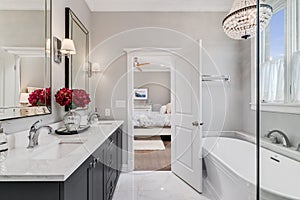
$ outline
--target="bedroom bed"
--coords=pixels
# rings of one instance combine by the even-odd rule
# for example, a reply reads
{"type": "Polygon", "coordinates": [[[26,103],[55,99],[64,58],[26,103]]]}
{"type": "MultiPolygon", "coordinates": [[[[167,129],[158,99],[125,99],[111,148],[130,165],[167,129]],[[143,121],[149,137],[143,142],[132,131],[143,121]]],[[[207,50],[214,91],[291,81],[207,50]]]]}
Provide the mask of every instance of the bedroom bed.
{"type": "Polygon", "coordinates": [[[135,111],[134,114],[133,118],[134,130],[134,135],[137,136],[156,136],[167,135],[171,135],[171,114],[161,114],[160,112],[144,111],[135,111]]]}

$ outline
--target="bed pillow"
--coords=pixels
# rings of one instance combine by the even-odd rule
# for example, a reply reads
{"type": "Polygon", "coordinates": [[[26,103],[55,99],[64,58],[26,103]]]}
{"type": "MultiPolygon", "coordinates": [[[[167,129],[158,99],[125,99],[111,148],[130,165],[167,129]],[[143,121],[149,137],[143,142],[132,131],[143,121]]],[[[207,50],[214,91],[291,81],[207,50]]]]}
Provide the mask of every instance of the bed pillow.
{"type": "Polygon", "coordinates": [[[167,114],[171,114],[171,103],[168,103],[166,106],[167,110],[167,114]]]}
{"type": "Polygon", "coordinates": [[[165,114],[167,111],[167,106],[165,105],[163,106],[161,106],[160,110],[160,114],[165,114]]]}

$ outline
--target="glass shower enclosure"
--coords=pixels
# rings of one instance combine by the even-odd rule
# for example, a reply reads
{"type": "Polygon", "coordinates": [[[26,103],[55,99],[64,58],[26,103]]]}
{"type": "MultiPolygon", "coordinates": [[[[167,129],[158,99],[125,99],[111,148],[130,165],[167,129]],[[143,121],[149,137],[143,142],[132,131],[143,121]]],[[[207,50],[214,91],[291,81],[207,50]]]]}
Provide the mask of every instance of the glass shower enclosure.
{"type": "Polygon", "coordinates": [[[300,189],[299,185],[300,177],[300,78],[300,20],[299,16],[300,4],[300,0],[258,0],[261,9],[263,4],[269,4],[273,9],[273,14],[270,23],[266,28],[258,30],[256,41],[256,105],[259,105],[256,110],[257,126],[257,185],[257,199],[266,200],[293,200],[300,199],[300,189]]]}

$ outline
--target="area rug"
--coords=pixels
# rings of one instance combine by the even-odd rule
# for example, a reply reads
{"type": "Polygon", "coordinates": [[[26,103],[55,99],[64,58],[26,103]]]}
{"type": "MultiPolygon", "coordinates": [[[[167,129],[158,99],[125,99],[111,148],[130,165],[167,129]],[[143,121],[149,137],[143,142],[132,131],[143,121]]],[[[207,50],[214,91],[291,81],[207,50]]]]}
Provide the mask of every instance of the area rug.
{"type": "Polygon", "coordinates": [[[165,148],[164,144],[162,140],[134,140],[134,150],[144,150],[142,151],[147,150],[165,150],[165,148]]]}

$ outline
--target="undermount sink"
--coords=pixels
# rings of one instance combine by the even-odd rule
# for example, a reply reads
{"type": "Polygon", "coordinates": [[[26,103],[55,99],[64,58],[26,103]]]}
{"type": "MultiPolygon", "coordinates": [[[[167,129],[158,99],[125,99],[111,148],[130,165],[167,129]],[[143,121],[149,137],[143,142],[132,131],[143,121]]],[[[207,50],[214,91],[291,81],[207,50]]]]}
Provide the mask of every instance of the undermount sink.
{"type": "Polygon", "coordinates": [[[53,146],[46,150],[39,153],[35,156],[32,158],[35,160],[54,160],[59,159],[65,157],[69,154],[75,150],[81,145],[85,142],[73,142],[75,143],[67,142],[59,142],[59,143],[53,146]]]}
{"type": "Polygon", "coordinates": [[[99,125],[111,125],[114,123],[111,121],[100,121],[96,123],[99,125]]]}

